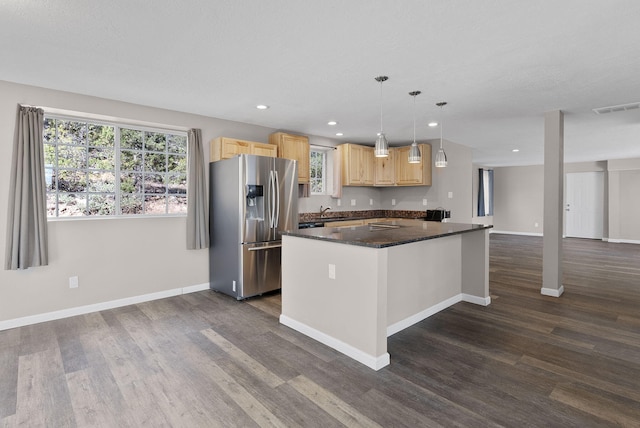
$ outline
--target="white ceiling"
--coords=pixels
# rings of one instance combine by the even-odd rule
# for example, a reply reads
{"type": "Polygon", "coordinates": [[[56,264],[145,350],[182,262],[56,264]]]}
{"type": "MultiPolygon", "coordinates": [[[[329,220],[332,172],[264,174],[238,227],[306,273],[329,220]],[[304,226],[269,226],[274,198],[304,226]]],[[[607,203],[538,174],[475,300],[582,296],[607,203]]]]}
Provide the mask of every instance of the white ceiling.
{"type": "Polygon", "coordinates": [[[413,101],[407,92],[421,90],[416,102],[418,140],[439,138],[439,128],[427,128],[427,122],[439,118],[438,101],[448,101],[444,111],[444,138],[473,148],[473,161],[488,166],[542,164],[544,112],[561,109],[565,112],[565,160],[569,162],[640,157],[640,110],[596,116],[590,109],[640,101],[640,0],[322,0],[271,0],[267,1],[229,0],[68,0],[62,1],[0,0],[0,79],[260,125],[348,141],[372,144],[379,129],[380,87],[373,77],[390,76],[383,86],[383,123],[392,146],[409,143],[413,133],[413,101]],[[271,108],[260,112],[254,106],[263,103],[271,108]],[[340,122],[333,128],[326,124],[330,119],[340,122]]]}

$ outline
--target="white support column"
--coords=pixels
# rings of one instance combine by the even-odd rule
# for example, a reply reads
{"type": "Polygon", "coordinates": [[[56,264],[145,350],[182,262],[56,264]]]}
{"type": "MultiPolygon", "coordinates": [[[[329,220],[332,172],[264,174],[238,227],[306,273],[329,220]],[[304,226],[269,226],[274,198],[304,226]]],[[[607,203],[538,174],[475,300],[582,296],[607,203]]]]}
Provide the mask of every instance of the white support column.
{"type": "Polygon", "coordinates": [[[541,294],[556,297],[561,296],[564,290],[562,283],[562,252],[564,175],[563,170],[564,156],[563,152],[564,144],[564,119],[562,111],[545,112],[544,168],[544,204],[543,247],[543,281],[541,294]]]}

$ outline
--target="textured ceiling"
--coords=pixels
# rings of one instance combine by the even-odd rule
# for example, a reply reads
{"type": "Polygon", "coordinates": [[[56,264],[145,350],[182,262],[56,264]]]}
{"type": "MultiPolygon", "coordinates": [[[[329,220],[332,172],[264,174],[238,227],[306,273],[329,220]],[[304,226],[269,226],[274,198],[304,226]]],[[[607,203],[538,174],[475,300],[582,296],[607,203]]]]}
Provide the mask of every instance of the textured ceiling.
{"type": "Polygon", "coordinates": [[[428,128],[426,123],[439,117],[436,101],[448,101],[444,114],[444,138],[473,148],[473,162],[491,166],[543,163],[543,112],[559,109],[565,111],[565,160],[571,162],[640,156],[640,110],[596,116],[590,109],[640,101],[640,1],[634,0],[458,0],[345,0],[303,1],[298,0],[236,1],[112,0],[108,1],[66,0],[62,2],[27,0],[0,0],[0,79],[271,127],[347,141],[373,144],[379,127],[380,87],[373,77],[384,74],[390,77],[383,85],[383,123],[391,145],[407,144],[413,136],[413,101],[407,92],[421,90],[416,102],[418,140],[439,138],[439,128],[428,128]],[[271,107],[263,112],[254,107],[261,103],[271,107]],[[328,120],[338,120],[338,126],[328,127],[328,120]]]}

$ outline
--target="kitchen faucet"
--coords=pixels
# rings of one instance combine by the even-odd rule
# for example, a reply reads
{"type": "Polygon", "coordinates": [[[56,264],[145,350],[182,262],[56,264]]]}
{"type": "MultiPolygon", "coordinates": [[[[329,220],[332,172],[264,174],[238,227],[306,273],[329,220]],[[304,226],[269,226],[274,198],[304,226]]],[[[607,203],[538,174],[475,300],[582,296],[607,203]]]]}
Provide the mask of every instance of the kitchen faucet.
{"type": "Polygon", "coordinates": [[[330,207],[323,208],[322,204],[320,207],[320,217],[322,217],[326,211],[330,210],[332,208],[330,207]]]}

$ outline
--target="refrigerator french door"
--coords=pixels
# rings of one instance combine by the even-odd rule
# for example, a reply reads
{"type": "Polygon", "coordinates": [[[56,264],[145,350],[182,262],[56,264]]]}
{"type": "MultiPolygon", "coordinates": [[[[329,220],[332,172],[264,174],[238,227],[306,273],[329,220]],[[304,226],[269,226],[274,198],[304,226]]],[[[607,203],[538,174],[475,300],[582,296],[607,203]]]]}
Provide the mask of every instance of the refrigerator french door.
{"type": "Polygon", "coordinates": [[[297,163],[291,160],[251,155],[240,155],[233,158],[210,163],[210,231],[211,235],[209,255],[210,267],[210,288],[232,296],[239,300],[281,288],[281,231],[298,228],[297,186],[297,163]]]}

